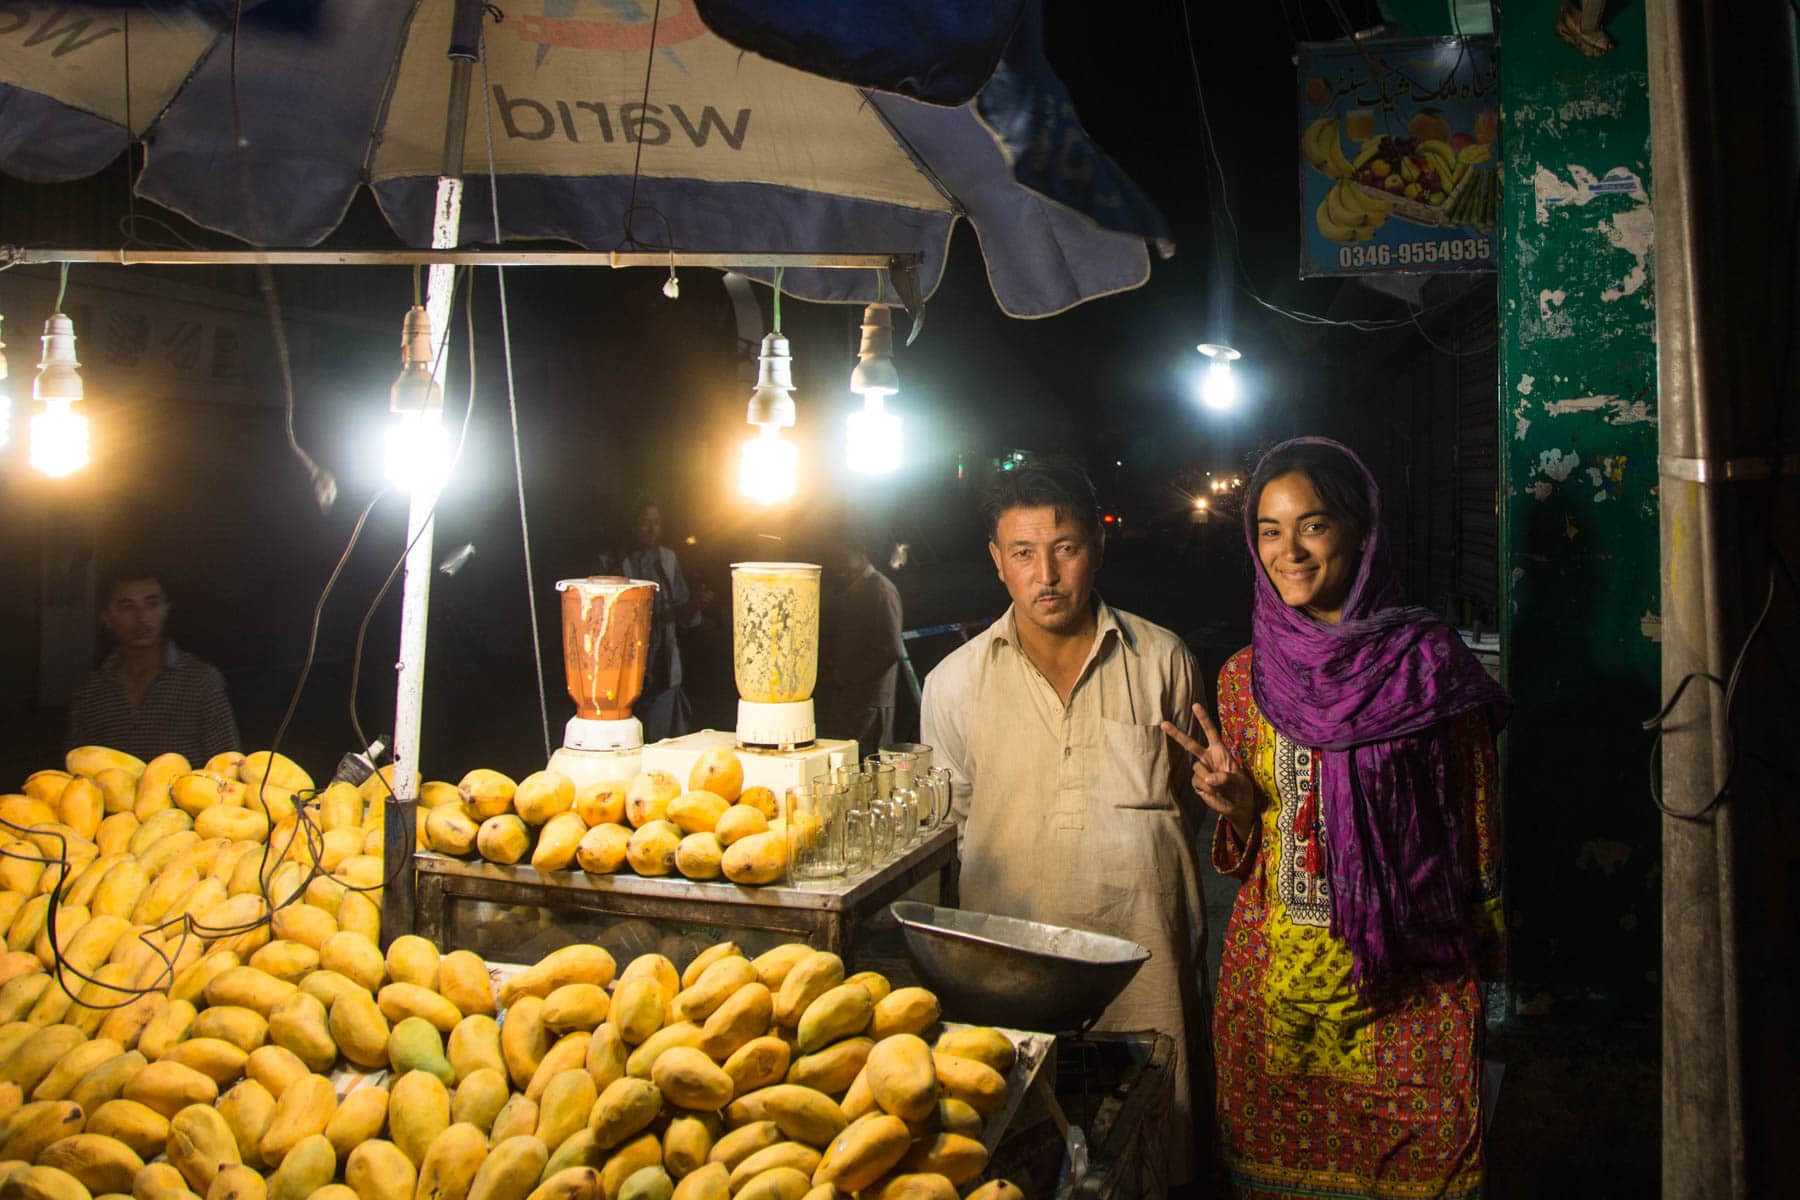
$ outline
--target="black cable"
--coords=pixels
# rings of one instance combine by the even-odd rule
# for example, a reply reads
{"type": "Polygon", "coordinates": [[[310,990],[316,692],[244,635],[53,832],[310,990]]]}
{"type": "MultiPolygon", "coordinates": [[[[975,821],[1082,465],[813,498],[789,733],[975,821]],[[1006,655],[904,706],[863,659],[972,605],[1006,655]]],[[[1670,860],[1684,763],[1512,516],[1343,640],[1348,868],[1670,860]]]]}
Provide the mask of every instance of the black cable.
{"type": "Polygon", "coordinates": [[[660,19],[661,0],[656,0],[653,10],[640,108],[630,192],[628,202],[623,214],[623,227],[620,245],[640,245],[632,235],[632,219],[636,206],[636,197],[640,176],[643,136],[644,115],[648,105],[652,70],[657,47],[656,42],[660,19]]]}

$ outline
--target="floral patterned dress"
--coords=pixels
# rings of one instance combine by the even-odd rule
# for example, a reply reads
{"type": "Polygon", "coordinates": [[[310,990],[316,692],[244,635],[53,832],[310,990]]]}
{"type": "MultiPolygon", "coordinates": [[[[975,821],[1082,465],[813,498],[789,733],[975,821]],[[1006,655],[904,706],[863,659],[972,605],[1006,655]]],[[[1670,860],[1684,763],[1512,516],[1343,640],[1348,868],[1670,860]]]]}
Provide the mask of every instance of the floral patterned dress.
{"type": "MultiPolygon", "coordinates": [[[[1383,1197],[1479,1197],[1483,1176],[1481,1074],[1483,1015],[1477,971],[1414,977],[1372,1004],[1355,993],[1349,948],[1329,930],[1330,902],[1323,854],[1318,769],[1321,751],[1295,744],[1275,731],[1258,710],[1251,692],[1249,647],[1232,657],[1221,673],[1218,695],[1220,732],[1239,763],[1252,773],[1261,808],[1247,845],[1224,820],[1218,821],[1211,852],[1216,869],[1243,880],[1225,936],[1214,1018],[1219,1143],[1232,1183],[1240,1197],[1383,1197]]],[[[1500,899],[1497,770],[1487,716],[1479,709],[1446,723],[1452,790],[1463,806],[1463,863],[1482,976],[1497,977],[1503,968],[1504,930],[1500,899]]]]}

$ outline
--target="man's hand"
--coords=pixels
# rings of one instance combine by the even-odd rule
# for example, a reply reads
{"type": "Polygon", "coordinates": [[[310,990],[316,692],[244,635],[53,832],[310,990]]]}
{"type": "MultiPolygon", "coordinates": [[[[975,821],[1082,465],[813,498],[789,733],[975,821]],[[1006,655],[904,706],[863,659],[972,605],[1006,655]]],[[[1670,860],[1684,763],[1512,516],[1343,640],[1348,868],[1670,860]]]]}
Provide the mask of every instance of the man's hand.
{"type": "Polygon", "coordinates": [[[1256,791],[1250,776],[1242,770],[1226,747],[1212,719],[1201,704],[1197,702],[1191,706],[1206,740],[1204,746],[1189,737],[1168,720],[1161,723],[1162,731],[1194,757],[1192,787],[1205,804],[1226,819],[1241,839],[1248,840],[1251,834],[1256,811],[1256,791]]]}

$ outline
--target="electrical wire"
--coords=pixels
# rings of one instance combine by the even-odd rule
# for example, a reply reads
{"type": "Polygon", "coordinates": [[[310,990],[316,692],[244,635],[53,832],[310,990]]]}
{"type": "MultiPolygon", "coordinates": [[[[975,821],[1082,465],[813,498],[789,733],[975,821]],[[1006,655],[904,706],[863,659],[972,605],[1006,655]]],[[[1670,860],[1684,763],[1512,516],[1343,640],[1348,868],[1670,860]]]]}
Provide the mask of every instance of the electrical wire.
{"type": "Polygon", "coordinates": [[[634,237],[632,231],[632,219],[637,206],[636,199],[640,175],[643,140],[644,113],[648,106],[652,71],[657,48],[657,38],[660,22],[661,0],[655,0],[646,56],[646,65],[639,114],[639,123],[635,143],[634,160],[629,198],[623,214],[623,227],[620,245],[642,245],[634,237]]]}
{"type": "MultiPolygon", "coordinates": [[[[552,754],[542,650],[523,474],[517,398],[504,267],[495,266],[500,311],[503,352],[514,465],[532,641],[532,658],[536,677],[543,742],[546,761],[552,754]]],[[[483,103],[491,213],[495,243],[502,242],[496,176],[492,113],[489,101],[488,71],[484,35],[477,44],[483,73],[483,103]]],[[[471,408],[473,401],[474,342],[472,325],[470,331],[471,373],[471,408]]],[[[671,247],[671,279],[674,273],[671,247]]]]}

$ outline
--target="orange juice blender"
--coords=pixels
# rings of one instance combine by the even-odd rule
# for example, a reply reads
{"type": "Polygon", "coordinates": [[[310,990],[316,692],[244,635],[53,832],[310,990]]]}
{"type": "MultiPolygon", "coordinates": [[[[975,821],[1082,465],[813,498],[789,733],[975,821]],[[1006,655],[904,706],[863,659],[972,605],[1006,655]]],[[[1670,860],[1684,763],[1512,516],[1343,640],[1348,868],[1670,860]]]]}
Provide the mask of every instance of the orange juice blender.
{"type": "Polygon", "coordinates": [[[643,728],[631,709],[642,692],[649,650],[656,583],[611,575],[559,580],[555,586],[560,594],[567,689],[577,705],[577,715],[566,723],[564,745],[552,755],[549,766],[581,786],[597,782],[629,779],[639,771],[643,744],[643,728]]]}
{"type": "Polygon", "coordinates": [[[808,563],[748,562],[732,566],[734,671],[739,696],[737,730],[740,745],[784,750],[811,745],[817,739],[812,694],[817,681],[821,567],[808,563]]]}

